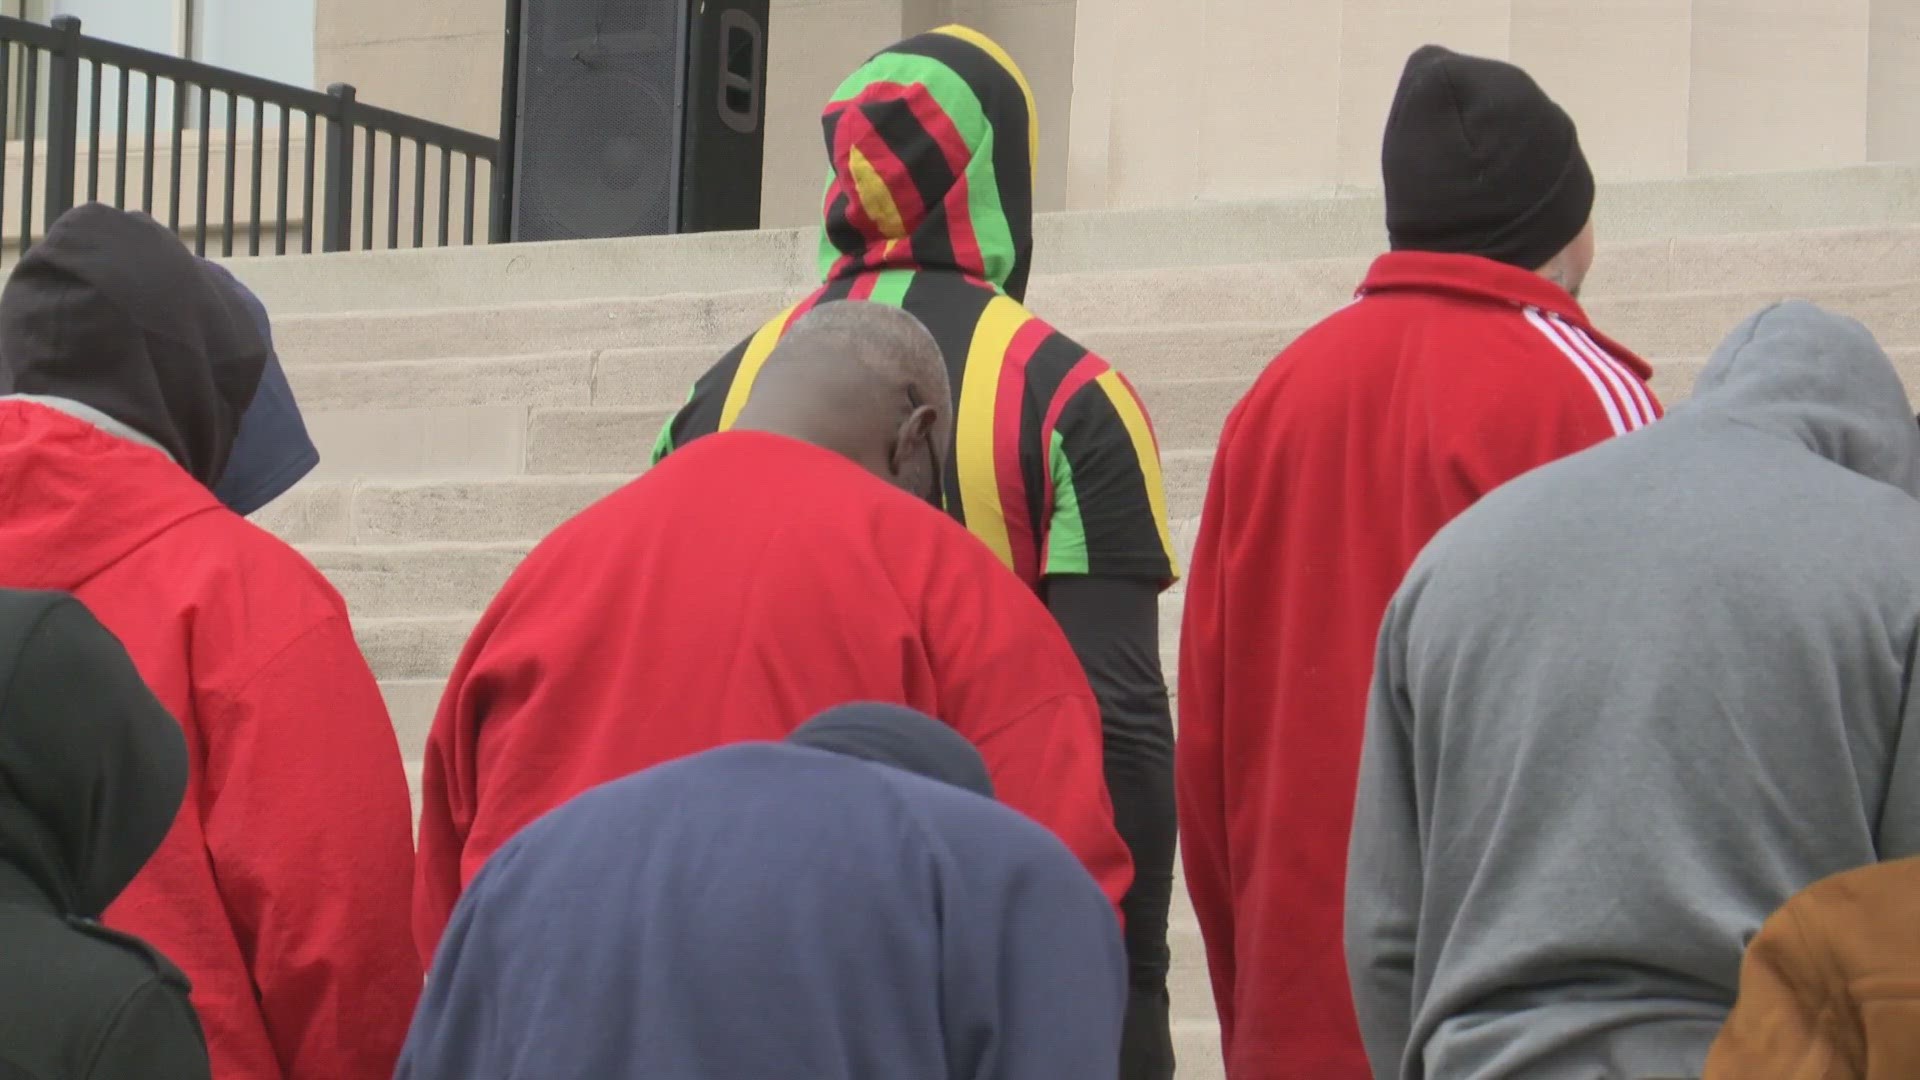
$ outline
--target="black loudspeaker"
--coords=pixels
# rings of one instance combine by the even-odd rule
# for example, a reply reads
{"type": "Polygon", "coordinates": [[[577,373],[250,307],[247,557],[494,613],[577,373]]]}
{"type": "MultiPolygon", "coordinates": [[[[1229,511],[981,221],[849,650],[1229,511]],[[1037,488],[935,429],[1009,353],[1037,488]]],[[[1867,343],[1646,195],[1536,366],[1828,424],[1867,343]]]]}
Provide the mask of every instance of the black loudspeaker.
{"type": "Polygon", "coordinates": [[[758,228],[760,207],[769,0],[509,0],[502,110],[502,162],[495,192],[515,241],[561,240],[758,228]]]}

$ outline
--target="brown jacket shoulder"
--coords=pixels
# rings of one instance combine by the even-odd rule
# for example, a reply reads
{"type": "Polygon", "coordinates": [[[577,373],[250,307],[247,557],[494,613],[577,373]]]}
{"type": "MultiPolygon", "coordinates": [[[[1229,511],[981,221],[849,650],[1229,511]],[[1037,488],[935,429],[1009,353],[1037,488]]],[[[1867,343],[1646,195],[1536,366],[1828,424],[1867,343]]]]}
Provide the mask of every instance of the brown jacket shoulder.
{"type": "Polygon", "coordinates": [[[1705,1080],[1904,1080],[1920,1076],[1920,858],[1863,868],[1822,881],[1799,894],[1769,920],[1747,950],[1737,1004],[1709,1056],[1705,1080]]]}

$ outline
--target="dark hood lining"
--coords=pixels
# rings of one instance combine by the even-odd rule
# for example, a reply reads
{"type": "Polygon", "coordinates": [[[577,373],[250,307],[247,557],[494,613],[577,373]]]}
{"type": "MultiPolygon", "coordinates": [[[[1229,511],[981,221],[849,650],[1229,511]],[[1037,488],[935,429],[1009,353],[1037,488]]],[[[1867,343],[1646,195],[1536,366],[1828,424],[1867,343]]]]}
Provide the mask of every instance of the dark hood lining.
{"type": "Polygon", "coordinates": [[[269,354],[268,344],[230,289],[223,287],[170,231],[148,216],[91,203],[65,214],[17,265],[0,296],[0,392],[58,396],[90,405],[156,441],[196,479],[210,486],[223,474],[241,419],[256,391],[269,354]]]}

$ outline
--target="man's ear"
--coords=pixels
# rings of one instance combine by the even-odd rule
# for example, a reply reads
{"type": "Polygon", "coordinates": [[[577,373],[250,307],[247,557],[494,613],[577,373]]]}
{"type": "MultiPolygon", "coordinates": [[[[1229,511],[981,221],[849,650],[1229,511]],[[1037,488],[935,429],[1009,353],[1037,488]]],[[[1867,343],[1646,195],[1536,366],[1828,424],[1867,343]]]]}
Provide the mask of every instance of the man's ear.
{"type": "Polygon", "coordinates": [[[926,455],[931,433],[938,419],[938,414],[931,406],[921,405],[911,411],[898,427],[889,452],[889,465],[896,478],[904,471],[920,467],[926,455]]]}
{"type": "Polygon", "coordinates": [[[937,409],[928,405],[921,405],[914,409],[903,425],[913,440],[924,441],[929,438],[939,419],[937,409]]]}

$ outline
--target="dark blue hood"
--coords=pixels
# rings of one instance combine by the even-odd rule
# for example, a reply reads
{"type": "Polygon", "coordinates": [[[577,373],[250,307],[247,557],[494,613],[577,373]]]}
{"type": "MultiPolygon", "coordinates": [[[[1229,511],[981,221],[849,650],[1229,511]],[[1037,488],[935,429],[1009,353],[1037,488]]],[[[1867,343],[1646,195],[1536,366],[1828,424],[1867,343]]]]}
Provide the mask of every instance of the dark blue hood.
{"type": "Polygon", "coordinates": [[[203,261],[214,281],[229,289],[251,317],[268,346],[266,364],[253,399],[243,415],[226,468],[212,490],[220,501],[241,515],[250,515],[286,493],[318,465],[319,454],[309,435],[279,358],[272,350],[270,317],[263,303],[224,267],[211,261],[203,261]]]}
{"type": "Polygon", "coordinates": [[[398,1080],[792,1080],[1062,1080],[1116,1076],[1126,989],[1124,953],[1112,906],[1062,843],[1018,812],[954,786],[834,753],[786,744],[754,743],[712,750],[590,791],[522,831],[488,862],[457,906],[431,974],[397,1074],[398,1080]]]}
{"type": "Polygon", "coordinates": [[[991,799],[995,794],[987,766],[976,748],[949,726],[908,707],[881,703],[853,703],[825,711],[790,734],[788,742],[905,770],[991,799]]]}

